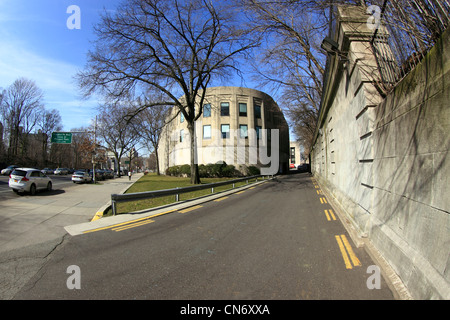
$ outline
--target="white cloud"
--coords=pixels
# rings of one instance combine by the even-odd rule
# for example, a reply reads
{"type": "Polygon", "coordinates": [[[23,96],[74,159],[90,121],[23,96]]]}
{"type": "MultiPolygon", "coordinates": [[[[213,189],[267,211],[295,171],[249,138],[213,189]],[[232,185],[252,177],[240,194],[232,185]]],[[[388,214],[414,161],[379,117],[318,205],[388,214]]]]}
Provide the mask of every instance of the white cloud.
{"type": "Polygon", "coordinates": [[[4,38],[0,47],[0,87],[6,88],[12,84],[16,79],[23,77],[35,81],[37,86],[44,91],[44,103],[47,109],[55,109],[59,111],[61,115],[64,127],[69,130],[73,127],[85,126],[89,124],[89,118],[92,118],[97,103],[94,99],[84,100],[80,98],[74,78],[79,69],[79,67],[66,62],[47,58],[35,54],[19,41],[11,41],[4,38]]]}

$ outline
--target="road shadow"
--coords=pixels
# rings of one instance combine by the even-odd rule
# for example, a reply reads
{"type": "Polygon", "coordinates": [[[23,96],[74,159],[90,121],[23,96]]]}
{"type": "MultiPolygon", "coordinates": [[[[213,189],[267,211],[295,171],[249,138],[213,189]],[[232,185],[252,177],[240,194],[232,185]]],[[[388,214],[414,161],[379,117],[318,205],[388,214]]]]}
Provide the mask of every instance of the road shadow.
{"type": "Polygon", "coordinates": [[[35,195],[31,195],[31,194],[27,192],[15,194],[18,196],[16,197],[22,197],[26,196],[31,197],[41,197],[52,196],[62,194],[66,193],[65,192],[65,190],[59,189],[54,189],[56,190],[46,191],[48,190],[37,191],[35,195]]]}

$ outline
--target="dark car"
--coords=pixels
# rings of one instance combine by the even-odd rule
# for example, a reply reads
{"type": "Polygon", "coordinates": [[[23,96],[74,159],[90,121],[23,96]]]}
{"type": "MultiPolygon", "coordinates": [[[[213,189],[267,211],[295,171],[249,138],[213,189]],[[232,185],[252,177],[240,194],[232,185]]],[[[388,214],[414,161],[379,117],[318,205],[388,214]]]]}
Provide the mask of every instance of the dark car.
{"type": "Polygon", "coordinates": [[[300,165],[297,167],[298,171],[303,172],[309,172],[309,164],[305,163],[305,164],[300,165]]]}
{"type": "Polygon", "coordinates": [[[106,178],[111,179],[115,178],[114,177],[114,172],[112,170],[106,169],[104,171],[106,178]]]}
{"type": "MultiPolygon", "coordinates": [[[[95,181],[100,181],[105,180],[104,176],[100,170],[101,169],[95,169],[95,181]]],[[[93,171],[91,170],[90,169],[89,174],[91,177],[92,179],[93,175],[93,171]]]]}

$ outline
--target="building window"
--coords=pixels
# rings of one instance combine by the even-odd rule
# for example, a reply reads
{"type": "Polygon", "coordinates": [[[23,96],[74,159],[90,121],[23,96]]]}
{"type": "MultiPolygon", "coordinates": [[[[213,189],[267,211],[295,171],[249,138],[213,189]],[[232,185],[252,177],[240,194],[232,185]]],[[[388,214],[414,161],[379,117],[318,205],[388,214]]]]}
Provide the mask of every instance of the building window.
{"type": "Polygon", "coordinates": [[[180,142],[183,142],[184,140],[184,131],[182,128],[180,131],[180,142]]]}
{"type": "Polygon", "coordinates": [[[203,138],[206,139],[211,139],[211,125],[204,125],[203,128],[203,138]]]}
{"type": "Polygon", "coordinates": [[[261,107],[260,105],[256,105],[255,104],[254,109],[255,118],[261,118],[261,107]]]}
{"type": "Polygon", "coordinates": [[[203,108],[203,117],[210,117],[211,115],[211,105],[209,104],[205,104],[203,108]]]}
{"type": "Polygon", "coordinates": [[[247,115],[247,104],[245,103],[239,103],[239,116],[243,116],[246,117],[247,115]]]}
{"type": "Polygon", "coordinates": [[[221,116],[229,116],[229,103],[227,102],[222,102],[221,105],[221,116]]]}
{"type": "Polygon", "coordinates": [[[257,139],[261,139],[262,138],[261,133],[262,135],[261,129],[262,131],[262,127],[260,126],[256,126],[256,133],[257,139]]]}
{"type": "Polygon", "coordinates": [[[183,123],[185,118],[184,119],[184,115],[181,111],[180,114],[180,123],[183,123]]]}
{"type": "Polygon", "coordinates": [[[222,124],[221,127],[222,138],[225,139],[229,138],[230,126],[227,124],[222,124]]]}
{"type": "Polygon", "coordinates": [[[240,138],[248,138],[248,126],[246,125],[241,125],[239,126],[240,130],[240,138]]]}

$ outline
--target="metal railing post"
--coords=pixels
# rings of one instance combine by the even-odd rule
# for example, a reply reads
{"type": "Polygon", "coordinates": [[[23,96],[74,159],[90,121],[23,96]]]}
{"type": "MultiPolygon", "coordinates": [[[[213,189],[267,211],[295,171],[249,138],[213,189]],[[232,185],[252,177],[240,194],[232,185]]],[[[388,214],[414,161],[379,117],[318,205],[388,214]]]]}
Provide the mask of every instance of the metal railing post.
{"type": "Polygon", "coordinates": [[[116,214],[116,201],[114,200],[112,200],[112,211],[114,217],[116,214]]]}

